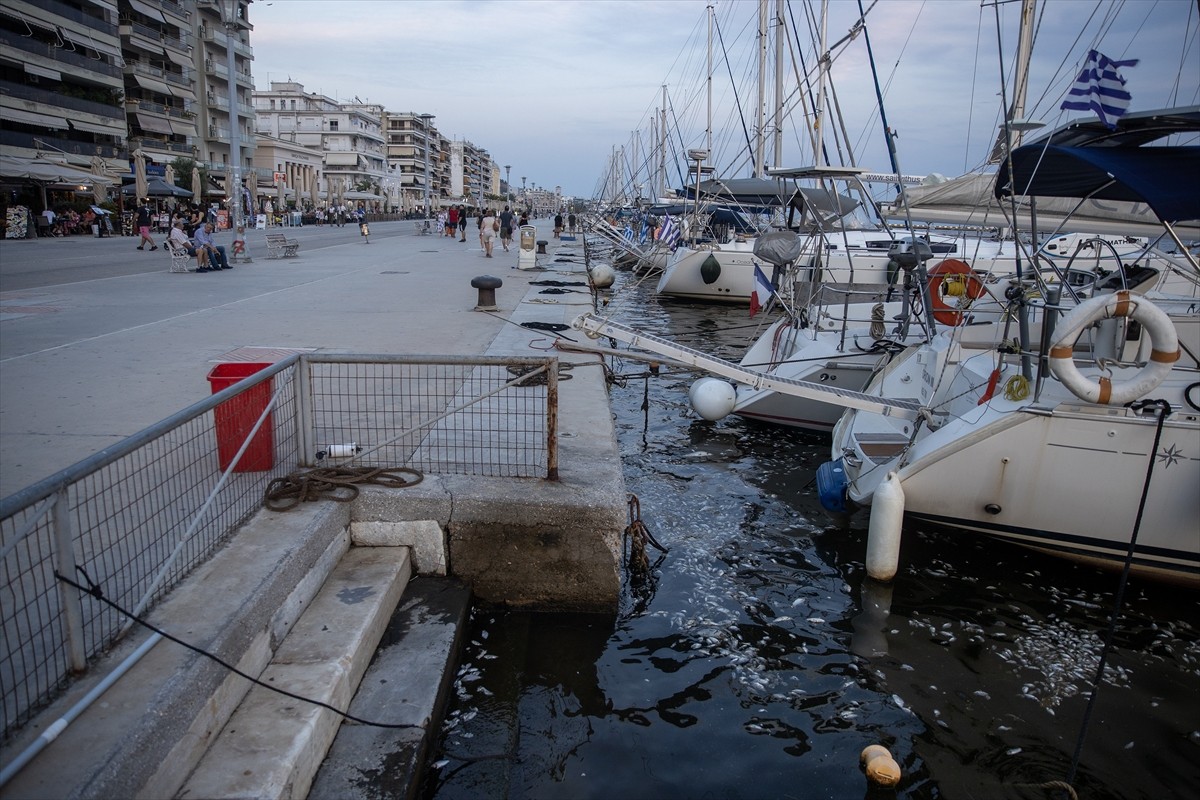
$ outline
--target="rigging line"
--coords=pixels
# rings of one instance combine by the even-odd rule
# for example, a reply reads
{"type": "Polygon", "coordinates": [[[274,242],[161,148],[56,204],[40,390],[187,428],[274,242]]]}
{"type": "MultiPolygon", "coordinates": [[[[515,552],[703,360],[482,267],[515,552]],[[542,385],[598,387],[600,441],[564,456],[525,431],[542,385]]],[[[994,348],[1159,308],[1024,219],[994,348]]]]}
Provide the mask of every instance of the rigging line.
{"type": "Polygon", "coordinates": [[[1112,650],[1136,547],[1162,434],[1166,419],[1172,411],[1170,404],[1164,400],[1150,400],[1134,403],[1144,408],[1157,407],[1159,413],[1152,447],[1150,453],[1142,491],[1115,598],[1104,645],[1099,657],[1095,674],[1075,748],[1066,782],[1073,785],[1094,706],[1101,685],[1108,656],[1112,650]]]}
{"type": "Polygon", "coordinates": [[[100,586],[92,581],[82,566],[76,565],[76,570],[83,575],[89,586],[82,585],[55,570],[54,574],[58,579],[92,597],[153,632],[197,654],[213,661],[227,670],[247,680],[256,685],[292,699],[330,710],[344,718],[367,726],[394,729],[406,729],[420,727],[414,724],[402,723],[382,723],[360,718],[322,701],[296,694],[265,682],[246,673],[216,655],[173,635],[145,620],[105,597],[100,586]]]}

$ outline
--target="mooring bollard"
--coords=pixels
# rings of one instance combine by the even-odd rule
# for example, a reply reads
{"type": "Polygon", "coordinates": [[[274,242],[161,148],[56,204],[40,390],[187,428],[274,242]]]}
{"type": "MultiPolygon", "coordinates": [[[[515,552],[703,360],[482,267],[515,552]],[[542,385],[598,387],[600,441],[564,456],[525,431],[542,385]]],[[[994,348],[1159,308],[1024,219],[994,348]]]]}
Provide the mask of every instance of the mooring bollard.
{"type": "Polygon", "coordinates": [[[478,290],[478,299],[475,311],[493,311],[497,310],[495,294],[495,289],[502,287],[502,280],[496,277],[488,275],[474,277],[469,284],[478,290]]]}
{"type": "Polygon", "coordinates": [[[548,240],[537,240],[537,254],[547,254],[546,247],[548,244],[548,240]]]}

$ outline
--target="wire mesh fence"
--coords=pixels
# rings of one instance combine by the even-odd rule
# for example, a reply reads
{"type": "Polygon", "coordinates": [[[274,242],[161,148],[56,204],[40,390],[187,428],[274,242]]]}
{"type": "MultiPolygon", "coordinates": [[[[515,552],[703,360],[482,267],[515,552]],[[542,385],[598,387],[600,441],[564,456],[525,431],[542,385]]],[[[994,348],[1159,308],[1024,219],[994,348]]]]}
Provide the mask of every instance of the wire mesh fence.
{"type": "Polygon", "coordinates": [[[56,579],[56,572],[85,584],[93,580],[113,603],[143,613],[214,553],[260,507],[267,484],[301,466],[347,459],[361,466],[404,466],[429,473],[556,478],[557,360],[477,358],[301,355],[290,357],[84,461],[0,501],[0,633],[0,703],[6,740],[94,658],[108,649],[130,624],[121,614],[56,579]]]}

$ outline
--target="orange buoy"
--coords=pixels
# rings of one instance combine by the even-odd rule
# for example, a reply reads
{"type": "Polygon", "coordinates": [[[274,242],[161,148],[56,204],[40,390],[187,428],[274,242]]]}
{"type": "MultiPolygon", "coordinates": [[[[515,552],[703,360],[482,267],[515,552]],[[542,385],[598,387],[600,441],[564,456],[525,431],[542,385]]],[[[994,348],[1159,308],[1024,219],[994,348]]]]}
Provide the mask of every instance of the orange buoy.
{"type": "Polygon", "coordinates": [[[985,290],[982,282],[966,262],[956,259],[945,259],[929,271],[929,291],[935,319],[945,325],[954,326],[961,324],[964,318],[962,310],[969,307],[970,303],[984,294],[985,290]],[[942,296],[958,297],[958,304],[953,306],[946,303],[942,296]]]}
{"type": "Polygon", "coordinates": [[[900,767],[886,748],[880,745],[870,745],[864,749],[860,755],[860,762],[869,780],[874,784],[885,787],[893,787],[899,783],[901,776],[900,767]]]}

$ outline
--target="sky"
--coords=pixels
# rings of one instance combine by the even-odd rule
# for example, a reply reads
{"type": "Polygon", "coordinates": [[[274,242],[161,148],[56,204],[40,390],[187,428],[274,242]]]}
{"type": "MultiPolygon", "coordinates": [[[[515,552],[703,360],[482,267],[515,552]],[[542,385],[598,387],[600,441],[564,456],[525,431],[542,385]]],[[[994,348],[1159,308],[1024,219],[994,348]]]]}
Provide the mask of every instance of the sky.
{"type": "MultiPolygon", "coordinates": [[[[757,98],[757,2],[753,0],[292,0],[257,0],[249,7],[256,87],[288,79],[332,98],[382,104],[388,110],[435,114],[435,125],[448,139],[465,139],[489,151],[497,165],[510,165],[513,186],[561,187],[564,194],[588,198],[601,194],[613,164],[626,185],[652,180],[635,167],[645,164],[654,138],[651,120],[659,115],[667,86],[669,185],[681,186],[682,152],[707,145],[707,5],[714,6],[712,164],[725,177],[747,177],[757,98]]],[[[905,175],[959,175],[983,164],[1001,119],[1001,62],[1009,98],[1020,3],[985,4],[972,0],[862,0],[888,124],[896,133],[898,165],[905,175]]],[[[1092,47],[1114,59],[1139,59],[1137,66],[1122,68],[1134,111],[1200,103],[1200,48],[1196,0],[1044,0],[1038,11],[1026,117],[1054,127],[1082,114],[1057,109],[1092,47]]],[[[832,48],[829,80],[847,142],[840,156],[870,170],[890,171],[864,35],[832,48]]],[[[812,164],[812,117],[799,106],[795,86],[814,83],[819,1],[789,0],[785,14],[791,38],[785,65],[782,167],[812,164]]],[[[830,46],[845,36],[859,16],[858,0],[830,0],[826,30],[830,46]]],[[[766,107],[773,110],[774,51],[769,56],[766,107]]],[[[830,133],[833,113],[823,135],[832,161],[839,161],[830,133]]]]}

